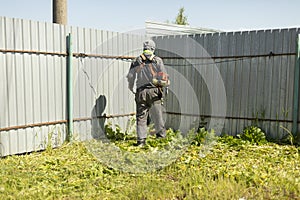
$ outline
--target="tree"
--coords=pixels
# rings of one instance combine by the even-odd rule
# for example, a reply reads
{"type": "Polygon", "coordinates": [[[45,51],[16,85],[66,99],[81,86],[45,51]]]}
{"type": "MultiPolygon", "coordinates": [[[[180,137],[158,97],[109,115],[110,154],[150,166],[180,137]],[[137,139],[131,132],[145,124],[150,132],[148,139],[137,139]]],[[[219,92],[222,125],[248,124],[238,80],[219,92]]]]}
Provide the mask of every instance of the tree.
{"type": "Polygon", "coordinates": [[[189,23],[187,21],[187,16],[184,16],[184,7],[181,7],[179,10],[179,12],[176,18],[175,24],[182,25],[189,25],[189,23]]]}

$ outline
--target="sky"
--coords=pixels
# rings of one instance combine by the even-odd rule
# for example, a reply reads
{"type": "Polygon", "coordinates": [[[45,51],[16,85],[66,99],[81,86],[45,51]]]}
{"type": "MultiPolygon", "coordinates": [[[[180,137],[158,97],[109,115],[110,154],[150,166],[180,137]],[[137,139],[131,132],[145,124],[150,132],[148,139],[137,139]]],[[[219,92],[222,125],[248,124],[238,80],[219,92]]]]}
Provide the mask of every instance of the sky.
{"type": "MultiPolygon", "coordinates": [[[[68,25],[105,30],[123,32],[132,31],[145,28],[145,21],[168,22],[174,22],[180,8],[184,7],[188,23],[193,27],[198,27],[215,29],[225,31],[256,30],[280,28],[291,28],[300,27],[299,11],[300,7],[300,0],[205,0],[145,0],[68,0],[68,25]]],[[[52,22],[52,0],[0,0],[0,16],[27,19],[37,21],[52,22]]]]}

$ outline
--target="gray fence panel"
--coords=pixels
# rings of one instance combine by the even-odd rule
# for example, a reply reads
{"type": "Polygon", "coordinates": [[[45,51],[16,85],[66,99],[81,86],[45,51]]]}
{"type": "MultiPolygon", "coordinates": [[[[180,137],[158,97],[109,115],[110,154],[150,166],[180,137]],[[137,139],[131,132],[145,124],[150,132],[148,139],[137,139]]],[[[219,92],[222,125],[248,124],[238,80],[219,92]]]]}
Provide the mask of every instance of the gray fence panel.
{"type": "Polygon", "coordinates": [[[1,109],[0,128],[2,129],[0,138],[1,146],[1,150],[0,154],[3,156],[13,154],[33,151],[43,149],[50,143],[54,146],[61,145],[65,137],[65,124],[59,124],[50,126],[46,124],[50,122],[60,121],[65,119],[65,88],[60,86],[65,85],[65,60],[61,56],[53,55],[47,55],[43,53],[36,53],[32,51],[45,52],[65,52],[66,48],[65,41],[65,27],[56,25],[19,19],[13,19],[1,17],[0,20],[1,50],[6,50],[6,53],[1,53],[1,84],[1,109]],[[36,125],[40,123],[45,123],[44,127],[43,125],[36,125]]]}
{"type": "MultiPolygon", "coordinates": [[[[296,40],[299,29],[282,29],[278,30],[269,30],[213,34],[195,35],[189,36],[202,46],[213,59],[222,76],[226,91],[227,101],[227,113],[223,131],[229,134],[235,134],[239,133],[247,126],[254,124],[261,127],[268,135],[278,139],[287,134],[282,127],[283,126],[291,130],[292,123],[293,101],[293,84],[294,76],[296,40]]],[[[206,116],[211,115],[211,109],[207,109],[211,103],[210,95],[207,91],[206,84],[202,79],[197,76],[190,76],[193,72],[186,62],[186,58],[195,56],[194,46],[185,47],[186,38],[182,37],[168,37],[167,36],[154,38],[161,48],[165,48],[171,45],[173,49],[180,48],[185,48],[182,58],[175,58],[166,60],[188,79],[189,79],[192,85],[197,82],[202,85],[200,90],[194,85],[198,95],[198,100],[200,104],[201,115],[206,116]],[[185,70],[178,67],[178,65],[184,65],[185,70]]],[[[195,55],[200,58],[194,60],[194,68],[197,68],[195,63],[202,63],[201,68],[201,76],[210,79],[214,79],[215,75],[205,62],[209,63],[211,61],[201,58],[206,56],[203,50],[195,55]]],[[[176,100],[172,95],[168,99],[168,104],[167,111],[172,112],[176,104],[176,100]]],[[[170,56],[164,52],[157,52],[161,57],[170,56]]],[[[174,77],[174,81],[179,81],[174,77]]],[[[181,95],[185,95],[184,90],[181,95]]]]}
{"type": "MultiPolygon", "coordinates": [[[[233,64],[230,62],[224,62],[224,64],[223,66],[227,69],[223,72],[226,72],[226,74],[227,75],[223,76],[223,80],[226,81],[225,87],[228,105],[227,106],[227,115],[232,116],[233,116],[232,111],[233,113],[233,104],[228,103],[232,100],[234,84],[232,77],[233,75],[234,77],[234,67],[230,66],[233,64]]],[[[235,46],[234,33],[231,32],[226,34],[226,38],[223,39],[227,42],[223,44],[228,46],[225,48],[224,46],[224,52],[222,56],[227,56],[225,55],[231,56],[235,55],[233,51],[233,47],[235,46]]],[[[224,129],[230,133],[233,133],[234,128],[233,127],[233,119],[230,118],[226,120],[226,121],[224,129]],[[228,126],[226,125],[227,123],[228,125],[228,126]]]]}
{"type": "MultiPolygon", "coordinates": [[[[288,112],[288,119],[292,119],[293,111],[292,106],[289,105],[293,105],[293,99],[294,95],[293,91],[294,87],[294,82],[295,62],[296,60],[294,56],[289,56],[288,58],[288,62],[287,66],[289,70],[288,73],[288,83],[287,87],[291,90],[288,90],[288,99],[286,109],[288,112]]],[[[286,31],[288,36],[287,39],[289,39],[288,41],[286,40],[288,44],[288,51],[291,52],[295,52],[296,48],[296,40],[297,36],[300,32],[300,29],[298,28],[296,29],[291,29],[286,31]]],[[[299,123],[300,119],[300,115],[298,115],[298,132],[299,130],[300,125],[299,123]]],[[[292,125],[290,122],[288,126],[287,124],[287,127],[292,127],[292,125]]],[[[300,105],[300,101],[299,103],[298,107],[300,105]]],[[[288,129],[291,130],[292,128],[288,129]]]]}
{"type": "Polygon", "coordinates": [[[73,47],[74,52],[90,55],[97,55],[99,56],[76,57],[73,62],[73,66],[75,70],[74,75],[74,116],[75,120],[74,129],[75,138],[82,140],[90,139],[96,131],[103,129],[103,121],[119,126],[125,131],[128,122],[131,118],[129,114],[135,112],[135,106],[134,95],[128,90],[126,76],[129,70],[131,60],[111,58],[102,58],[101,56],[138,56],[142,51],[142,43],[146,37],[142,36],[134,36],[113,32],[71,27],[71,31],[75,45],[73,47]],[[127,115],[123,117],[115,117],[111,119],[105,119],[105,116],[115,116],[117,115],[127,115]]]}

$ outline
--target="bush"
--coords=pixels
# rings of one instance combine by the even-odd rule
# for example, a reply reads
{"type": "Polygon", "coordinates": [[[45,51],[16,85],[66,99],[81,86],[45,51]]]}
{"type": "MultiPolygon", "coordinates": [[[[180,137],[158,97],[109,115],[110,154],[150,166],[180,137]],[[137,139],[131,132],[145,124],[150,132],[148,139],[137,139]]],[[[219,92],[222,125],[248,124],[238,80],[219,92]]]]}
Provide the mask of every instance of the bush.
{"type": "Polygon", "coordinates": [[[199,129],[196,133],[196,135],[194,135],[192,142],[193,145],[199,146],[204,144],[205,145],[214,143],[217,139],[215,135],[215,134],[214,130],[208,131],[209,130],[205,130],[205,128],[203,128],[199,129]]]}
{"type": "Polygon", "coordinates": [[[248,126],[250,127],[246,127],[241,134],[238,134],[237,137],[245,141],[247,141],[251,143],[251,144],[255,144],[260,145],[268,143],[264,132],[259,128],[255,126],[248,126]]]}

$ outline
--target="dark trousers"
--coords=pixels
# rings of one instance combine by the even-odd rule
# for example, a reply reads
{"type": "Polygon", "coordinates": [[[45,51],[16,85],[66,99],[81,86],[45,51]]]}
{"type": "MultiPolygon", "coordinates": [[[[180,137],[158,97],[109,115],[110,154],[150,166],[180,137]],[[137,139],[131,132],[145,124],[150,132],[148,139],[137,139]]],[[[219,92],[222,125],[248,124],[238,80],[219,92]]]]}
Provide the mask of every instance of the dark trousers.
{"type": "Polygon", "coordinates": [[[158,88],[147,88],[139,90],[138,90],[135,97],[136,104],[136,108],[137,130],[137,139],[138,141],[142,141],[146,139],[147,137],[147,119],[149,114],[150,108],[151,110],[151,120],[153,120],[155,127],[156,135],[159,137],[165,137],[166,135],[163,116],[161,100],[162,98],[162,93],[160,89],[158,88]]]}

